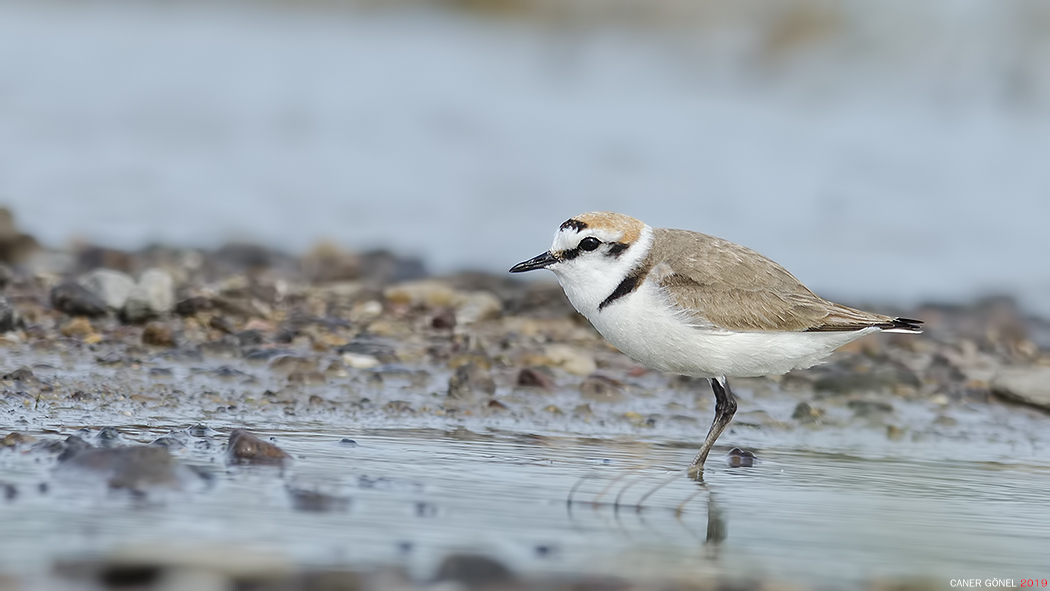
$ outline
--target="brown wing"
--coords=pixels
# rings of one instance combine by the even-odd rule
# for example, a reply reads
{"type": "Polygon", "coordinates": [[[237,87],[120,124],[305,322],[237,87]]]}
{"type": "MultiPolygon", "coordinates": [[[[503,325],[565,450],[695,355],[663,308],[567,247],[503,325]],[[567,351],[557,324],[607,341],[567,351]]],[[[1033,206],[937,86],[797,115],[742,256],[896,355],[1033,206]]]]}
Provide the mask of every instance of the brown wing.
{"type": "Polygon", "coordinates": [[[674,305],[699,325],[712,324],[721,328],[740,331],[852,331],[868,327],[893,328],[898,326],[898,321],[892,317],[861,311],[828,301],[817,296],[780,265],[752,250],[728,241],[703,234],[681,230],[657,229],[653,248],[649,256],[653,278],[666,292],[674,305]]]}

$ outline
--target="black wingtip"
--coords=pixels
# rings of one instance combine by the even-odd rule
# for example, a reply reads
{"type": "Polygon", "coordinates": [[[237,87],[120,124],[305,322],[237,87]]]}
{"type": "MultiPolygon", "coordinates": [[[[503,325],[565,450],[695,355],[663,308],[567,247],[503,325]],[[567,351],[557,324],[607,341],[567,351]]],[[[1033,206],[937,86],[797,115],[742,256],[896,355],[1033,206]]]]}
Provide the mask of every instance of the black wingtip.
{"type": "Polygon", "coordinates": [[[909,318],[899,318],[901,317],[893,319],[890,329],[917,332],[922,332],[923,328],[923,321],[909,318]]]}

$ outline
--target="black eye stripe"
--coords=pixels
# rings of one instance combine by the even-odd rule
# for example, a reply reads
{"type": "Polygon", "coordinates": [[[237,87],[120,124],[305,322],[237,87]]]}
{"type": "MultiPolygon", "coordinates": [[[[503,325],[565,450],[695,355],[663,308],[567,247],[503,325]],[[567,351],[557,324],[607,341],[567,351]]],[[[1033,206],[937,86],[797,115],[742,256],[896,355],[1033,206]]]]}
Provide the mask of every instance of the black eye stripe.
{"type": "Polygon", "coordinates": [[[609,254],[617,258],[628,248],[627,244],[620,242],[613,242],[615,243],[610,243],[609,254]]]}

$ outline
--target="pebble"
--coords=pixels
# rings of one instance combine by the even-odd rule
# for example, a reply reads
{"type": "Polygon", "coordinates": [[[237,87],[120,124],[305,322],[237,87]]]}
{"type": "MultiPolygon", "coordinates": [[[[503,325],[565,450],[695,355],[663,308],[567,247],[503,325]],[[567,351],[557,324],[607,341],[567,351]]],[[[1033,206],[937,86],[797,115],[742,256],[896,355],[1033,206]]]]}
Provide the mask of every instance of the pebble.
{"type": "Polygon", "coordinates": [[[147,324],[142,333],[142,344],[161,347],[174,347],[176,343],[173,330],[168,324],[161,322],[155,321],[147,324]]]}
{"type": "Polygon", "coordinates": [[[461,295],[446,282],[435,280],[419,280],[394,285],[384,290],[384,295],[390,303],[418,307],[425,307],[433,309],[457,307],[461,299],[461,295]]]}
{"type": "Polygon", "coordinates": [[[994,393],[1003,398],[1035,407],[1043,410],[1050,411],[1050,367],[1012,367],[1000,369],[991,380],[991,388],[994,393]]]}
{"type": "Polygon", "coordinates": [[[472,361],[458,367],[449,380],[448,397],[462,402],[474,402],[485,396],[491,396],[495,393],[496,385],[489,371],[481,365],[472,361]]]}
{"type": "Polygon", "coordinates": [[[15,447],[19,445],[30,443],[37,441],[35,437],[25,434],[17,432],[11,432],[2,439],[0,439],[0,447],[15,447]]]}
{"type": "Polygon", "coordinates": [[[591,401],[612,403],[621,402],[625,399],[624,391],[622,383],[609,377],[597,374],[594,374],[587,377],[580,385],[580,393],[583,398],[591,401]]]}
{"type": "Polygon", "coordinates": [[[171,312],[174,307],[174,282],[170,274],[161,269],[153,268],[144,272],[135,287],[129,295],[123,309],[123,315],[125,320],[132,323],[139,323],[171,312]]]}
{"type": "Polygon", "coordinates": [[[502,302],[498,297],[488,291],[477,291],[463,294],[461,303],[457,308],[455,315],[457,324],[462,325],[469,325],[481,321],[495,319],[502,314],[502,302]]]}
{"type": "Polygon", "coordinates": [[[289,454],[274,444],[263,440],[243,429],[235,429],[231,432],[228,442],[227,454],[231,463],[274,465],[280,465],[292,458],[289,454]]]}
{"type": "Polygon", "coordinates": [[[473,554],[453,554],[448,556],[442,561],[434,578],[435,582],[454,582],[472,589],[498,587],[503,588],[512,583],[515,577],[508,567],[497,561],[486,556],[473,554]]]}
{"type": "Polygon", "coordinates": [[[83,338],[93,333],[94,329],[89,320],[83,316],[78,316],[63,325],[59,332],[64,336],[72,338],[83,338]]]}
{"type": "Polygon", "coordinates": [[[89,291],[98,297],[111,310],[121,310],[135,287],[135,282],[133,278],[122,272],[104,268],[99,268],[93,270],[81,279],[81,284],[89,291]]]}
{"type": "Polygon", "coordinates": [[[517,386],[541,388],[545,390],[552,391],[556,388],[556,383],[554,379],[542,370],[531,367],[527,367],[520,370],[517,377],[516,382],[517,386]]]}
{"type": "Polygon", "coordinates": [[[50,301],[53,308],[69,315],[93,317],[103,316],[107,314],[107,307],[105,302],[93,293],[78,283],[71,281],[66,281],[54,287],[50,294],[50,301]]]}
{"type": "Polygon", "coordinates": [[[796,406],[792,414],[792,418],[804,424],[810,424],[817,423],[823,418],[826,413],[825,409],[814,407],[805,402],[799,402],[796,406]]]}
{"type": "Polygon", "coordinates": [[[0,295],[0,333],[5,333],[15,330],[21,326],[21,319],[17,310],[6,297],[0,295]]]}
{"type": "Polygon", "coordinates": [[[597,370],[597,365],[593,356],[583,351],[571,346],[562,344],[555,344],[547,347],[545,351],[545,355],[552,365],[557,366],[572,374],[582,376],[587,376],[592,374],[597,370]]]}
{"type": "Polygon", "coordinates": [[[374,368],[380,365],[380,362],[375,356],[351,353],[343,353],[341,358],[347,367],[357,369],[369,369],[374,368]]]}

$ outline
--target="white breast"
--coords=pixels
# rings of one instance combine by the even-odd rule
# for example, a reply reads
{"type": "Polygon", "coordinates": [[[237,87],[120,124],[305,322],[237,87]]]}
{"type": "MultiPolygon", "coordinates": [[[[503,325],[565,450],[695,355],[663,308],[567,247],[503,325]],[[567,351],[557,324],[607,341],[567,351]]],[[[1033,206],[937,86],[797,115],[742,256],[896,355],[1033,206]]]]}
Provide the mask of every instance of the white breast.
{"type": "Polygon", "coordinates": [[[782,374],[794,369],[808,368],[820,362],[842,345],[878,330],[874,328],[848,332],[739,332],[686,324],[668,303],[654,282],[647,280],[637,290],[602,309],[580,310],[608,341],[637,362],[656,370],[699,377],[749,377],[782,374]]]}

